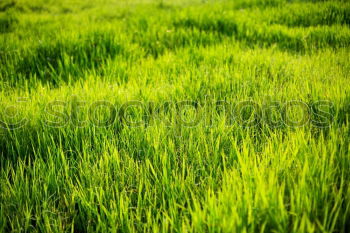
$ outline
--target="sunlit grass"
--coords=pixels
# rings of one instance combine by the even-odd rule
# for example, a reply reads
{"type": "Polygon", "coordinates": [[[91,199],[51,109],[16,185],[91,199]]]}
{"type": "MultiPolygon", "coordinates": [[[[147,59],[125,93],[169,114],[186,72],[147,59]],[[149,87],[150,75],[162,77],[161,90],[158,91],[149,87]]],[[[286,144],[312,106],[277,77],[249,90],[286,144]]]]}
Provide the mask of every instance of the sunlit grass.
{"type": "Polygon", "coordinates": [[[350,232],[350,130],[349,126],[350,100],[350,50],[350,4],[345,1],[287,1],[283,0],[191,1],[80,1],[6,0],[0,3],[0,154],[0,232],[7,232],[288,232],[350,232]]]}

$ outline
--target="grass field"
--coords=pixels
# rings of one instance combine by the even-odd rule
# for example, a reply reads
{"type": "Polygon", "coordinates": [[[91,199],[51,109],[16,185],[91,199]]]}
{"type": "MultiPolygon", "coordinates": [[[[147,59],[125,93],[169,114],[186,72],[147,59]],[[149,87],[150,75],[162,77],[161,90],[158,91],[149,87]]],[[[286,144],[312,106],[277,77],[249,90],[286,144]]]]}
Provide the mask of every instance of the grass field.
{"type": "Polygon", "coordinates": [[[350,232],[350,1],[296,0],[225,0],[219,1],[191,0],[0,0],[0,232],[350,232]]]}

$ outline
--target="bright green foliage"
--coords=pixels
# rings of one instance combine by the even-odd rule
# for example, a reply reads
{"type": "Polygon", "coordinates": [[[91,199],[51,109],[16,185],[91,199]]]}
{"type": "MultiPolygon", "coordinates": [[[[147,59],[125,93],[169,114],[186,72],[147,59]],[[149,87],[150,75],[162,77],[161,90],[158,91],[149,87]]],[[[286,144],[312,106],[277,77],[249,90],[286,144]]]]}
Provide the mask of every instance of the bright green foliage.
{"type": "Polygon", "coordinates": [[[0,155],[0,232],[307,232],[350,232],[350,103],[350,3],[346,1],[258,0],[187,1],[149,0],[0,0],[0,155]],[[254,102],[258,108],[238,108],[248,101],[254,102]],[[302,124],[294,124],[302,116],[310,117],[302,124]],[[289,103],[299,103],[298,108],[286,108],[289,103]],[[300,106],[308,106],[306,113],[300,106]]]}

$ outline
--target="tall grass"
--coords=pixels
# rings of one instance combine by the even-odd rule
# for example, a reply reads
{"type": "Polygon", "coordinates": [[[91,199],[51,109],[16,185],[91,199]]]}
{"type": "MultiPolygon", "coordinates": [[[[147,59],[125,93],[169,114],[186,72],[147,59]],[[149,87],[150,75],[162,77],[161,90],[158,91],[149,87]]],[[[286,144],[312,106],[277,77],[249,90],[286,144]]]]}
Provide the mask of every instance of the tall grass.
{"type": "Polygon", "coordinates": [[[280,0],[198,1],[75,1],[7,0],[0,3],[0,159],[0,232],[348,232],[350,228],[350,139],[349,116],[350,112],[349,3],[342,1],[284,1],[280,0]]]}

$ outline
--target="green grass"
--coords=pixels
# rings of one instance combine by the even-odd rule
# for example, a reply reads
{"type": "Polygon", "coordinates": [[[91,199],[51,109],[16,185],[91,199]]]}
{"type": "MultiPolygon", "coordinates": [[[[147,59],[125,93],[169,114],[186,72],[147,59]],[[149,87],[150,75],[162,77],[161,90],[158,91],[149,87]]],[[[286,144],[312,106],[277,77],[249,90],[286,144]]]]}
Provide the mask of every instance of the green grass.
{"type": "Polygon", "coordinates": [[[90,0],[82,1],[60,0],[2,0],[0,4],[0,165],[0,232],[350,232],[350,84],[350,4],[346,1],[256,0],[214,1],[90,0]]]}

